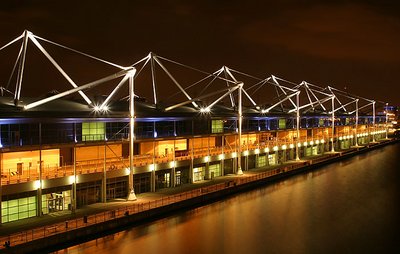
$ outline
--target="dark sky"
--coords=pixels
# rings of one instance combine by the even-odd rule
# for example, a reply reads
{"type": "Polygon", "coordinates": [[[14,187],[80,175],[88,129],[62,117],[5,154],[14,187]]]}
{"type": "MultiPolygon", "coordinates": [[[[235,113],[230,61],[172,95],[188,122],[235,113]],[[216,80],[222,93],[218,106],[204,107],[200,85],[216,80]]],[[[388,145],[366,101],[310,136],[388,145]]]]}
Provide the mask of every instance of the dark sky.
{"type": "MultiPolygon", "coordinates": [[[[400,4],[395,1],[285,1],[210,1],[98,1],[39,1],[0,1],[0,44],[3,45],[19,35],[26,29],[37,35],[121,65],[129,65],[144,57],[151,51],[168,58],[211,72],[217,70],[223,65],[263,78],[271,73],[297,83],[303,80],[322,86],[330,85],[364,97],[399,105],[400,43],[400,4]]],[[[0,53],[1,67],[14,65],[15,57],[2,58],[0,53]]],[[[30,68],[38,68],[36,63],[30,68]]],[[[84,71],[91,72],[90,68],[84,71]]]]}

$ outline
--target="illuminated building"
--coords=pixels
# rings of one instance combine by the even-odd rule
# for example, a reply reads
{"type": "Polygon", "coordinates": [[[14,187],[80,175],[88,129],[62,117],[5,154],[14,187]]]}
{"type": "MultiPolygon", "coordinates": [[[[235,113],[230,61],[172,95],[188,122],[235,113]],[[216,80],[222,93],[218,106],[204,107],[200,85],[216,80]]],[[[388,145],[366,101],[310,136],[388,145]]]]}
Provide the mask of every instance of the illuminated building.
{"type": "MultiPolygon", "coordinates": [[[[231,85],[216,94],[214,90],[205,96],[192,96],[184,89],[179,90],[185,99],[165,106],[158,103],[153,83],[154,98],[151,102],[139,97],[133,98],[132,93],[126,99],[113,99],[113,92],[103,98],[83,94],[79,87],[93,88],[102,82],[94,81],[45,98],[22,98],[15,92],[0,96],[0,127],[1,213],[2,223],[64,210],[74,210],[85,205],[120,198],[126,199],[132,182],[136,194],[155,191],[240,172],[333,151],[337,151],[385,138],[386,132],[386,115],[375,115],[375,101],[365,99],[366,103],[358,108],[359,97],[352,97],[332,88],[324,90],[305,82],[297,86],[282,86],[282,80],[274,76],[265,79],[265,83],[280,88],[285,94],[279,100],[266,103],[257,103],[249,94],[246,83],[238,82],[233,75],[234,70],[224,67],[208,77],[220,80],[220,73],[226,73],[231,79],[221,79],[231,85]],[[301,102],[299,97],[303,88],[315,94],[315,99],[301,102]],[[65,98],[70,94],[81,92],[82,97],[80,101],[65,98]],[[360,107],[369,108],[373,105],[373,113],[358,114],[360,107]],[[134,145],[130,131],[130,126],[134,126],[134,145]],[[248,98],[246,103],[241,96],[248,98]],[[352,105],[355,110],[348,109],[352,105]]],[[[123,78],[113,91],[128,82],[132,92],[139,75],[131,70],[142,70],[138,65],[123,69],[108,79],[123,78]]],[[[182,88],[160,61],[166,60],[151,53],[140,63],[151,63],[160,65],[177,87],[182,88]]],[[[25,39],[34,35],[25,35],[25,39]]]]}

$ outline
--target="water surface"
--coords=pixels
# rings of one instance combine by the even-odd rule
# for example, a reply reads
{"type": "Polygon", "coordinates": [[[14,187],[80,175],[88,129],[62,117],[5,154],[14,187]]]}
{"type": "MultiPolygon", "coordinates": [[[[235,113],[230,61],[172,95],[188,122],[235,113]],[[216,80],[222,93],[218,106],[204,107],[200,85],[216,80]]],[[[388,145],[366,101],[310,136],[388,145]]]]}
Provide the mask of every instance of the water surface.
{"type": "Polygon", "coordinates": [[[249,192],[239,194],[218,202],[137,227],[58,251],[58,253],[185,253],[355,253],[400,253],[400,231],[397,225],[400,225],[400,188],[399,184],[400,174],[400,144],[395,144],[322,167],[317,170],[292,177],[249,192]]]}

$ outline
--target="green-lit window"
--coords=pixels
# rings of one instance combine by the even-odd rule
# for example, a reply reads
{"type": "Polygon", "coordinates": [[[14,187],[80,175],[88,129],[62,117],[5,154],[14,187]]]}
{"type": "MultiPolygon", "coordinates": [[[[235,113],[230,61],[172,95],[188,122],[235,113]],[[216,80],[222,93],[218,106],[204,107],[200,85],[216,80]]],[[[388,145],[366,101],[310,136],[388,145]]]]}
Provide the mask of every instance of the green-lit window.
{"type": "Polygon", "coordinates": [[[223,120],[212,120],[212,133],[222,133],[223,131],[223,120]]]}
{"type": "Polygon", "coordinates": [[[28,197],[17,199],[6,201],[2,201],[1,205],[2,211],[2,223],[14,221],[22,219],[36,216],[36,196],[31,196],[33,197],[28,197]]]}
{"type": "Polygon", "coordinates": [[[86,122],[82,123],[82,141],[93,141],[104,140],[105,136],[105,123],[103,122],[86,122]]]}
{"type": "Polygon", "coordinates": [[[286,119],[279,119],[279,129],[286,129],[286,119]]]}
{"type": "Polygon", "coordinates": [[[220,164],[212,164],[214,165],[209,165],[210,178],[221,176],[221,171],[220,164]]]}
{"type": "Polygon", "coordinates": [[[265,155],[263,156],[259,156],[258,159],[258,167],[263,167],[267,165],[266,162],[266,157],[265,155]]]}
{"type": "Polygon", "coordinates": [[[319,126],[324,126],[324,119],[323,118],[319,118],[319,126]]]}

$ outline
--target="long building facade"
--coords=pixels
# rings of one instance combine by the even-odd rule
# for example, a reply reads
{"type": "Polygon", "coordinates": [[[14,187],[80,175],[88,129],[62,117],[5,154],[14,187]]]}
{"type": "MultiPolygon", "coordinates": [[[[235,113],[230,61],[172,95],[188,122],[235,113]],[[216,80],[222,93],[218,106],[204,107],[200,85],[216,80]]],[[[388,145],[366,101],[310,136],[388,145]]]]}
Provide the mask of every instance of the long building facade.
{"type": "MultiPolygon", "coordinates": [[[[238,121],[235,111],[220,109],[221,114],[204,115],[185,109],[166,114],[144,103],[137,102],[138,114],[135,119],[133,157],[134,166],[133,179],[135,193],[153,192],[163,188],[168,188],[237,173],[239,160],[243,170],[276,165],[291,160],[296,160],[296,151],[300,159],[329,152],[345,150],[355,145],[364,145],[387,137],[385,115],[376,115],[374,124],[371,116],[360,116],[356,127],[354,117],[344,116],[336,116],[333,129],[331,118],[326,115],[315,115],[301,116],[298,137],[296,126],[296,116],[285,114],[265,115],[243,114],[242,131],[239,144],[238,121]]],[[[73,210],[86,205],[121,198],[126,198],[129,191],[129,178],[130,174],[129,159],[129,119],[126,115],[128,110],[111,115],[97,115],[87,110],[75,111],[86,107],[76,102],[63,101],[59,107],[66,109],[75,108],[73,118],[70,112],[55,109],[56,105],[48,105],[34,112],[7,112],[3,110],[0,124],[1,222],[4,223],[63,210],[73,210]]]]}

